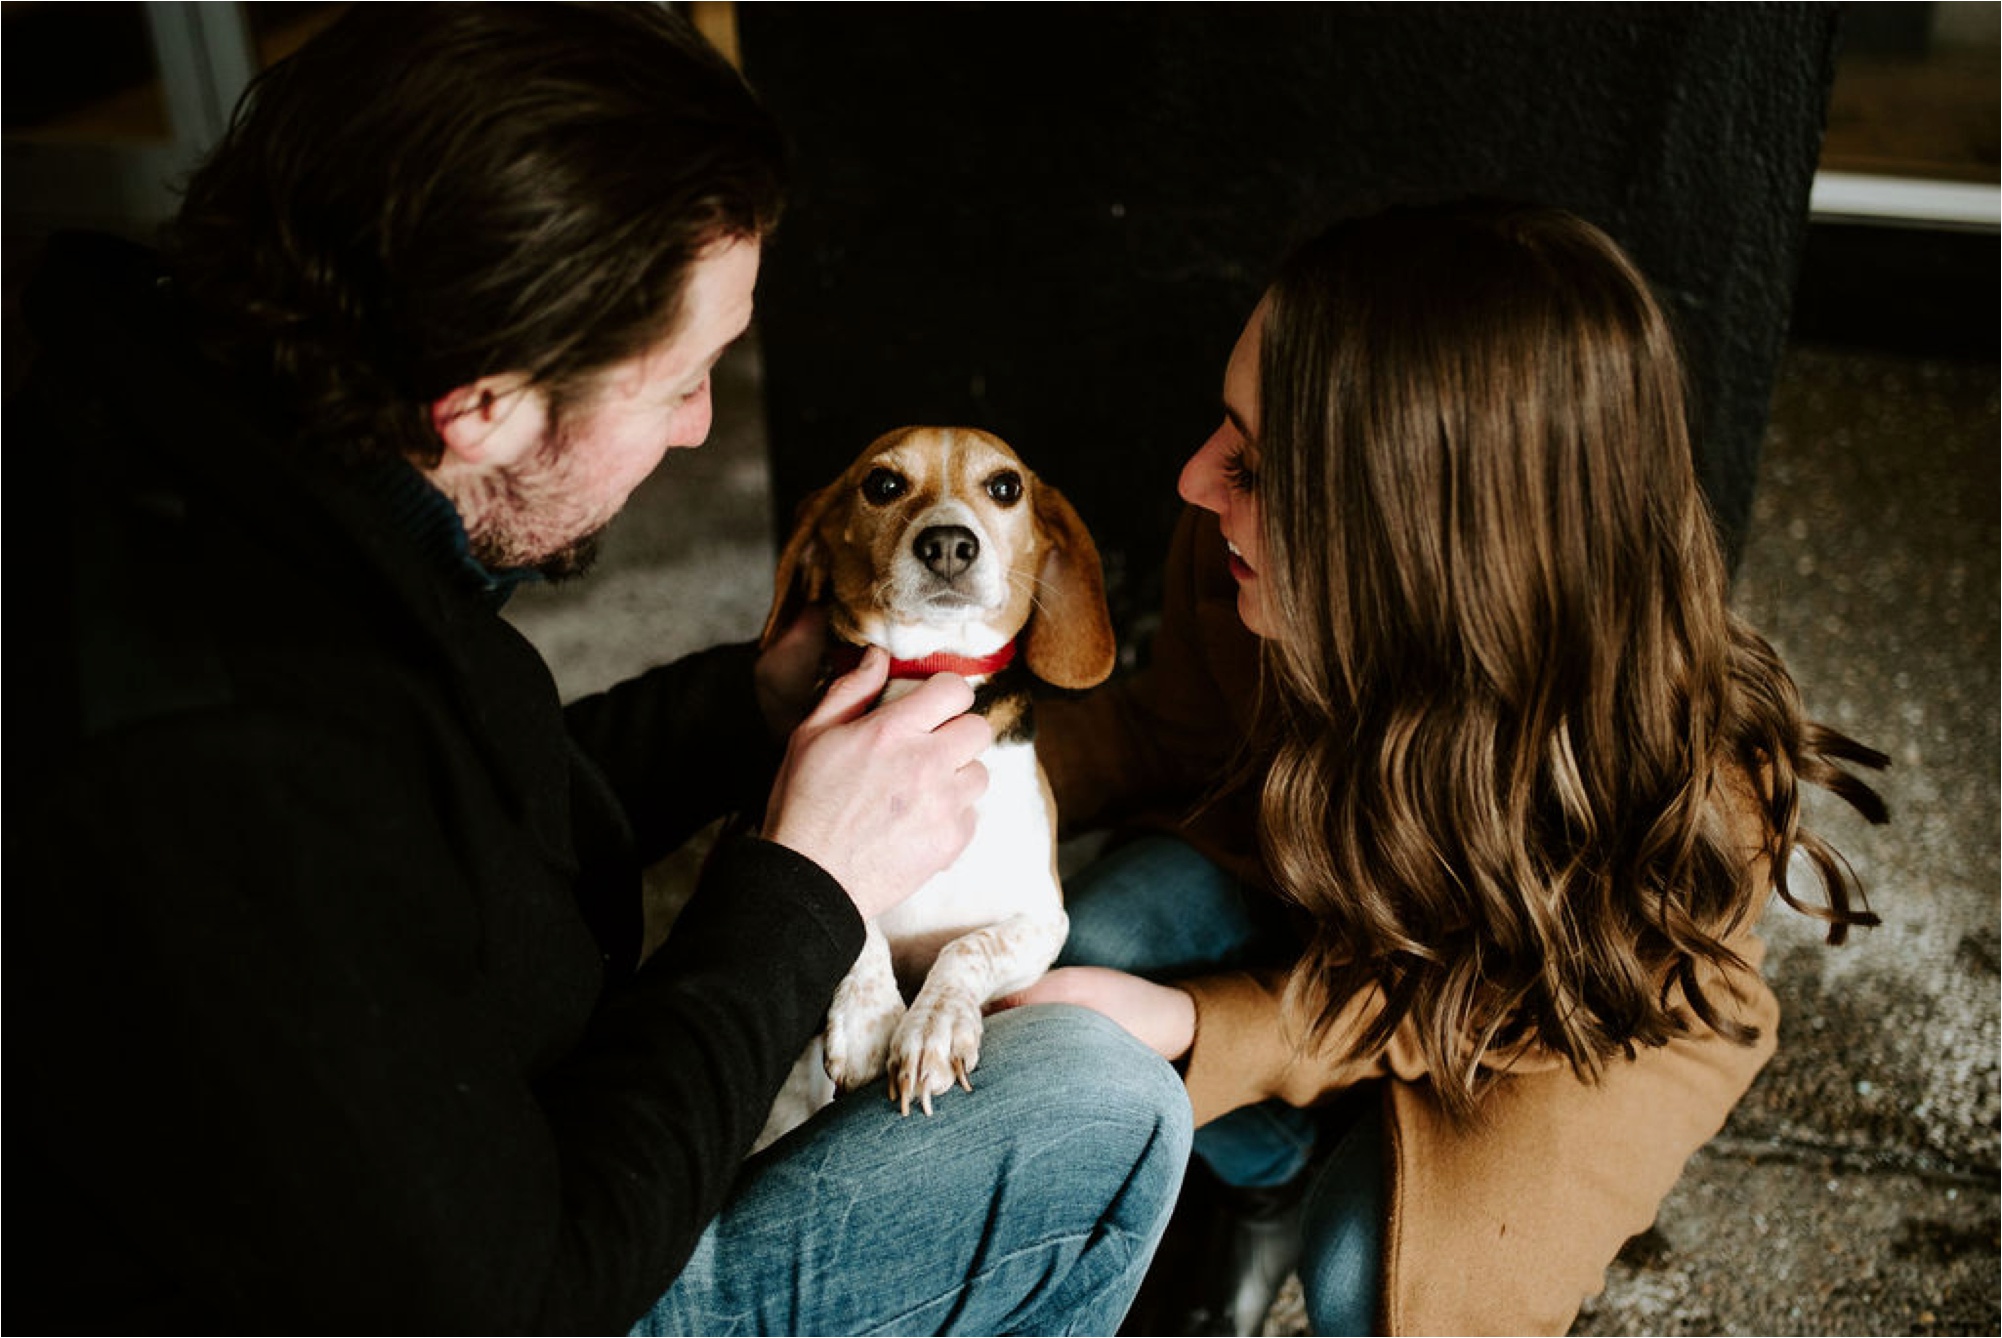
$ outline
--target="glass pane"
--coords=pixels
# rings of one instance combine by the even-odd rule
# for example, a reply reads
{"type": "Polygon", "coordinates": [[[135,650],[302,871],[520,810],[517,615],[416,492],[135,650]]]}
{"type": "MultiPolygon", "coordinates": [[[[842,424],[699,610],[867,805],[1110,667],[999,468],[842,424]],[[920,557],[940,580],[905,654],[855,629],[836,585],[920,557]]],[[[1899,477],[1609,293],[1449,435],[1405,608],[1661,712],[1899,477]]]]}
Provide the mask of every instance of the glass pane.
{"type": "Polygon", "coordinates": [[[1989,183],[1998,182],[1998,40],[2002,40],[1997,3],[1863,3],[1844,6],[1839,56],[1821,162],[1825,170],[1881,176],[1989,183]]]}

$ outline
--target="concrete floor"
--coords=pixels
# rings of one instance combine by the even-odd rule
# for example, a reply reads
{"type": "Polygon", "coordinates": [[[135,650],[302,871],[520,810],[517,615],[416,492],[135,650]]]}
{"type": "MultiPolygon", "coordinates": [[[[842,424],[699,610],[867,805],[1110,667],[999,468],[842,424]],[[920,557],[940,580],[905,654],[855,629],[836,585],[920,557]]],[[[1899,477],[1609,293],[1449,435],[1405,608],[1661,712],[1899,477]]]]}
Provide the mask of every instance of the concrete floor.
{"type": "MultiPolygon", "coordinates": [[[[1836,950],[1822,945],[1811,923],[1779,907],[1766,917],[1770,973],[1787,1014],[1780,1054],[1718,1138],[1696,1157],[1651,1232],[1632,1243],[1574,1329],[1578,1334],[1789,1333],[1996,1333],[2002,1329],[1998,1290],[1998,802],[1998,419],[1996,365],[1797,348],[1789,352],[1775,400],[1751,539],[1740,569],[1734,600],[1792,663],[1810,711],[1894,757],[1881,785],[1895,820],[1878,830],[1831,802],[1811,811],[1855,867],[1884,923],[1836,950]]],[[[718,432],[705,449],[669,458],[610,537],[600,571],[568,588],[530,592],[514,606],[515,621],[544,649],[566,694],[585,691],[704,644],[756,636],[770,595],[774,546],[764,462],[755,346],[744,346],[718,369],[718,432]]],[[[1298,1308],[1280,1308],[1273,1331],[1300,1332],[1298,1308]]]]}
{"type": "Polygon", "coordinates": [[[1718,1138],[1696,1159],[1650,1235],[1635,1243],[1577,1333],[1998,1333],[1998,1318],[1998,640],[1998,433],[1996,365],[1795,348],[1788,355],[1774,400],[1751,536],[1737,579],[1734,601],[1792,664],[1809,711],[1894,758],[1880,784],[1894,821],[1873,829],[1834,800],[1810,809],[1860,875],[1883,925],[1831,950],[1804,918],[1778,906],[1765,917],[1770,974],[1785,1011],[1780,1053],[1718,1138]]]}

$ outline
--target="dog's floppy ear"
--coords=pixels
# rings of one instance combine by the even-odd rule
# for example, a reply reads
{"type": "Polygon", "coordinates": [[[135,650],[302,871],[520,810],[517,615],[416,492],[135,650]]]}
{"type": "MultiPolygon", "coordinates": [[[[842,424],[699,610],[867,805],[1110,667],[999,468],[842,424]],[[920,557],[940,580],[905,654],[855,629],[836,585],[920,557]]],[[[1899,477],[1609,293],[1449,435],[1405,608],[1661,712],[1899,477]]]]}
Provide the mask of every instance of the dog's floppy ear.
{"type": "Polygon", "coordinates": [[[820,601],[825,594],[830,577],[830,556],[817,536],[821,521],[831,507],[843,496],[847,488],[845,477],[809,495],[797,508],[793,532],[781,552],[774,580],[774,598],[761,638],[760,647],[768,647],[797,617],[803,609],[820,601]]]}
{"type": "Polygon", "coordinates": [[[1037,677],[1059,688],[1078,690],[1094,686],[1108,678],[1115,664],[1116,644],[1106,599],[1100,557],[1093,539],[1070,503],[1054,488],[1038,481],[1034,495],[1035,517],[1046,546],[1038,574],[1036,603],[1025,632],[1024,649],[1027,666],[1037,677]]]}

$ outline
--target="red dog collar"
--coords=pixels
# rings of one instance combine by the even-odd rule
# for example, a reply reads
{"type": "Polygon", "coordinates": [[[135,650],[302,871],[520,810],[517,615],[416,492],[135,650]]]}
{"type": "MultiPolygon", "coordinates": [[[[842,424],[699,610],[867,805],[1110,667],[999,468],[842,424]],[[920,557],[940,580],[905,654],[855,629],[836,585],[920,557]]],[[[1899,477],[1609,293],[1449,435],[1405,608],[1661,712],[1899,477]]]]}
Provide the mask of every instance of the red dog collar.
{"type": "MultiPolygon", "coordinates": [[[[1015,642],[1011,641],[989,655],[974,657],[941,652],[910,660],[891,658],[889,679],[921,680],[943,672],[971,678],[993,675],[1008,667],[1014,660],[1017,648],[1015,642]]],[[[833,670],[838,674],[850,673],[860,662],[865,648],[846,643],[838,643],[828,651],[833,670]]]]}

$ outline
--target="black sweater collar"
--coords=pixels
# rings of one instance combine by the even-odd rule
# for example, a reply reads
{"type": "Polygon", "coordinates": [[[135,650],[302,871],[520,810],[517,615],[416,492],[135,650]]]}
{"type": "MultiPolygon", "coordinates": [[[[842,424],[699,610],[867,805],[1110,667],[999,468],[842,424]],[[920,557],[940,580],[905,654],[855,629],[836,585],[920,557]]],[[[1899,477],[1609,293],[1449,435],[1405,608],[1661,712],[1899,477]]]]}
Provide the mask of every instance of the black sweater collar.
{"type": "Polygon", "coordinates": [[[411,464],[400,460],[374,462],[358,470],[356,488],[380,504],[391,523],[408,537],[431,560],[479,594],[495,609],[501,607],[517,587],[542,579],[536,571],[526,567],[493,572],[472,556],[469,537],[456,507],[411,464]]]}

